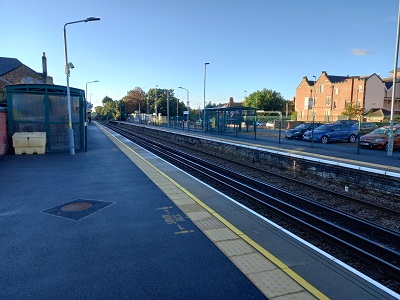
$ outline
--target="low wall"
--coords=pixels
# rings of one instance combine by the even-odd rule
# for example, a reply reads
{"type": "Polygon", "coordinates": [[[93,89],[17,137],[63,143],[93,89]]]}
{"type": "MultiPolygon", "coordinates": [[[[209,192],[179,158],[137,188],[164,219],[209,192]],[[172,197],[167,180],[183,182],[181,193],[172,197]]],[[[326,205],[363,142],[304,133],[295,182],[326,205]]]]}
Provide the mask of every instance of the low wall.
{"type": "Polygon", "coordinates": [[[171,132],[150,127],[127,124],[121,126],[133,126],[136,131],[156,138],[160,141],[164,140],[172,142],[195,149],[204,151],[217,156],[236,160],[247,164],[274,170],[298,179],[302,179],[307,182],[314,183],[339,192],[355,192],[359,194],[365,194],[366,190],[371,194],[375,194],[379,197],[382,197],[382,193],[391,196],[395,195],[400,196],[400,178],[397,178],[385,175],[372,173],[360,170],[347,168],[331,164],[307,160],[276,151],[271,151],[254,147],[241,145],[214,140],[197,137],[171,132]]]}

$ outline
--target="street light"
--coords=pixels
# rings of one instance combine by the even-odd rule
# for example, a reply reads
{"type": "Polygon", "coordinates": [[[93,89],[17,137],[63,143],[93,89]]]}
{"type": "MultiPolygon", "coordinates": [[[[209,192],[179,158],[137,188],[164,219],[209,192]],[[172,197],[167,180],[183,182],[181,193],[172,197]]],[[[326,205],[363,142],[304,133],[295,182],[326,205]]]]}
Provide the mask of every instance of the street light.
{"type": "MultiPolygon", "coordinates": [[[[88,120],[87,105],[87,85],[90,83],[95,83],[100,81],[96,80],[95,81],[87,82],[86,81],[85,98],[85,104],[84,108],[85,118],[85,139],[84,137],[85,142],[85,146],[84,148],[86,153],[87,149],[87,124],[86,120],[88,120]]],[[[90,103],[92,107],[92,105],[91,100],[90,98],[90,103]]]]}
{"type": "Polygon", "coordinates": [[[100,20],[100,18],[93,17],[89,17],[86,19],[77,21],[69,22],[64,25],[64,40],[65,62],[65,69],[67,85],[67,94],[68,112],[69,126],[68,130],[69,142],[69,149],[70,155],[75,155],[74,142],[74,137],[72,125],[71,108],[70,90],[69,85],[70,68],[74,68],[73,64],[68,62],[67,49],[66,28],[67,25],[73,24],[81,22],[85,22],[96,21],[100,20]]]}
{"type": "Polygon", "coordinates": [[[397,79],[398,53],[399,49],[399,45],[400,23],[400,2],[399,0],[398,20],[398,24],[396,40],[396,46],[394,62],[393,79],[392,91],[391,110],[390,120],[389,133],[388,147],[387,154],[388,156],[392,156],[393,152],[394,134],[393,130],[394,122],[394,109],[395,95],[397,79]]]}
{"type": "Polygon", "coordinates": [[[189,129],[190,116],[190,112],[189,97],[189,90],[183,87],[179,87],[177,88],[183,89],[187,91],[187,99],[188,115],[188,119],[187,117],[188,123],[188,131],[189,129]]]}
{"type": "Polygon", "coordinates": [[[167,88],[166,92],[167,100],[167,127],[169,127],[170,116],[169,111],[169,91],[167,88]]]}
{"type": "Polygon", "coordinates": [[[206,89],[206,66],[211,63],[205,63],[204,74],[204,99],[203,103],[204,101],[203,112],[203,122],[204,130],[206,130],[206,126],[205,128],[206,122],[206,115],[205,111],[206,107],[205,97],[206,89]]]}
{"type": "Polygon", "coordinates": [[[155,114],[157,118],[157,89],[158,85],[156,85],[155,88],[155,114]]]}
{"type": "Polygon", "coordinates": [[[87,93],[87,85],[91,83],[96,83],[101,81],[96,80],[95,81],[87,82],[86,83],[85,98],[87,102],[87,98],[86,98],[88,94],[87,93]]]}

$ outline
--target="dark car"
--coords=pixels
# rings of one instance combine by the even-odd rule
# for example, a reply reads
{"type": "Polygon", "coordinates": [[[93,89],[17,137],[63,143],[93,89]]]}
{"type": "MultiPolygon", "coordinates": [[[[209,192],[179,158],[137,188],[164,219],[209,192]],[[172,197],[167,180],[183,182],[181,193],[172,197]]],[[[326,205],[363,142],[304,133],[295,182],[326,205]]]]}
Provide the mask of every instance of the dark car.
{"type": "Polygon", "coordinates": [[[308,130],[312,130],[313,126],[315,130],[315,128],[320,126],[323,124],[319,123],[303,123],[299,125],[292,129],[290,129],[285,132],[285,138],[290,139],[298,139],[302,140],[303,138],[303,134],[308,130]]]}
{"type": "MultiPolygon", "coordinates": [[[[318,127],[314,129],[314,133],[313,140],[325,144],[332,141],[346,140],[353,143],[356,140],[350,139],[350,130],[351,126],[346,124],[334,123],[332,124],[325,124],[318,127]]],[[[307,141],[311,141],[312,137],[312,131],[310,130],[305,132],[303,136],[303,140],[307,141]]]]}
{"type": "Polygon", "coordinates": [[[356,140],[359,135],[361,136],[369,133],[373,131],[379,127],[374,123],[372,122],[362,122],[361,124],[357,123],[352,125],[351,128],[350,137],[348,138],[356,140]]]}
{"type": "MultiPolygon", "coordinates": [[[[360,138],[360,147],[383,149],[388,150],[388,145],[390,126],[384,126],[374,130],[370,133],[365,135],[360,138]]],[[[393,126],[394,139],[393,140],[393,148],[395,149],[400,148],[400,126],[393,126]]]]}

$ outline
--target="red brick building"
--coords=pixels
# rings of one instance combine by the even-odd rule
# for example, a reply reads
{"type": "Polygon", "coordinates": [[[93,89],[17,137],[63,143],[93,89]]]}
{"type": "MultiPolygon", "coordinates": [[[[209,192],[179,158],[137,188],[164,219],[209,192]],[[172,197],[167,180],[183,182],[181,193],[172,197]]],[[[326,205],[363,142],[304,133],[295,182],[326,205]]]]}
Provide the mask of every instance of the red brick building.
{"type": "MultiPolygon", "coordinates": [[[[296,91],[295,104],[295,108],[297,112],[297,120],[302,121],[311,121],[315,116],[315,121],[324,122],[332,122],[346,117],[341,115],[347,104],[352,103],[367,110],[386,109],[390,109],[391,99],[390,97],[392,90],[391,78],[382,79],[379,75],[375,74],[368,76],[337,76],[329,75],[324,70],[318,79],[314,75],[314,80],[310,80],[304,76],[296,91]]],[[[396,98],[395,107],[395,111],[400,112],[399,99],[396,98]]],[[[396,86],[396,91],[400,88],[396,86]]]]}

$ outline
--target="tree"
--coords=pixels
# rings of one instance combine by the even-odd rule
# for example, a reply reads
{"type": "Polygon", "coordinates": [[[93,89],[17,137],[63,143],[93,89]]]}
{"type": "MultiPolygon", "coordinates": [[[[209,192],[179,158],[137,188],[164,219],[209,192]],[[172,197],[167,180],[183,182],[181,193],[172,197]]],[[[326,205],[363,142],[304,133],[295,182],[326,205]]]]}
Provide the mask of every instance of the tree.
{"type": "MultiPolygon", "coordinates": [[[[176,98],[175,94],[173,89],[157,89],[157,113],[167,117],[167,101],[169,104],[169,113],[170,117],[174,117],[177,115],[181,116],[184,110],[188,110],[183,100],[176,98]],[[179,101],[178,105],[178,109],[179,113],[178,114],[176,109],[178,100],[179,101]],[[167,90],[168,91],[168,102],[167,100],[167,90]]],[[[152,88],[147,92],[147,97],[149,101],[150,112],[155,112],[155,99],[156,99],[155,95],[156,89],[152,88]]]]}
{"type": "Polygon", "coordinates": [[[279,92],[264,88],[262,91],[257,90],[256,92],[252,93],[247,97],[245,101],[245,106],[252,107],[260,110],[269,111],[279,111],[283,112],[286,111],[286,104],[287,100],[284,99],[279,92]]]}
{"type": "Polygon", "coordinates": [[[113,99],[107,96],[105,96],[102,100],[103,105],[104,105],[109,102],[113,102],[113,99]]]}
{"type": "Polygon", "coordinates": [[[139,113],[146,112],[147,108],[146,98],[146,94],[140,87],[136,87],[135,89],[128,91],[126,96],[123,97],[123,101],[125,102],[126,108],[126,113],[129,114],[134,113],[132,112],[139,111],[139,112],[139,113]],[[139,110],[139,106],[140,108],[140,112],[139,110]]]}
{"type": "Polygon", "coordinates": [[[357,106],[357,104],[355,103],[349,103],[349,104],[345,106],[345,108],[341,114],[342,115],[348,116],[350,120],[351,119],[356,117],[358,118],[366,114],[365,108],[357,106]]]}

